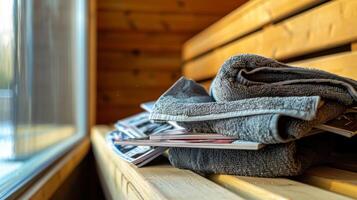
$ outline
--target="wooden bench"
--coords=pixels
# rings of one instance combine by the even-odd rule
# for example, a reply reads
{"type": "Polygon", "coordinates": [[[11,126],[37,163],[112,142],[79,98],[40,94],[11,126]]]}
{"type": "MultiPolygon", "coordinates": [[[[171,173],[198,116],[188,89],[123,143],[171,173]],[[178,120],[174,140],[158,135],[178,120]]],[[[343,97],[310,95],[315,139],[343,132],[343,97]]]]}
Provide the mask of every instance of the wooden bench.
{"type": "MultiPolygon", "coordinates": [[[[357,29],[357,0],[335,0],[331,1],[309,0],[292,1],[288,0],[253,0],[240,7],[185,43],[183,50],[183,74],[203,84],[208,88],[211,80],[224,61],[231,56],[241,53],[255,53],[293,64],[321,69],[344,76],[357,79],[357,29]]],[[[291,178],[264,178],[223,175],[214,175],[203,177],[190,171],[174,168],[167,163],[152,165],[142,168],[138,168],[120,159],[105,142],[104,134],[112,128],[107,126],[94,127],[91,137],[98,166],[102,179],[103,185],[106,185],[108,198],[117,199],[125,198],[132,199],[325,199],[346,199],[357,198],[357,160],[348,160],[348,164],[337,164],[333,166],[322,166],[311,168],[302,176],[291,178]]]]}

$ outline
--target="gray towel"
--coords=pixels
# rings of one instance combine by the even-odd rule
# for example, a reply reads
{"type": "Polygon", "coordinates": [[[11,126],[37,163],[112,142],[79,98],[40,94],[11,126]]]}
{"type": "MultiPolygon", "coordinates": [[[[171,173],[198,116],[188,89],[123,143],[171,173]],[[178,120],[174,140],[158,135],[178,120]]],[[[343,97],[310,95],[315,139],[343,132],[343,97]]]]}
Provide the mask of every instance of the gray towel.
{"type": "Polygon", "coordinates": [[[181,125],[191,131],[198,132],[219,133],[240,138],[238,139],[260,142],[268,144],[287,142],[303,137],[317,124],[323,123],[338,116],[344,112],[346,106],[354,104],[357,97],[356,89],[357,85],[356,81],[318,70],[291,67],[270,59],[255,55],[242,55],[233,57],[224,63],[213,82],[211,88],[211,96],[206,92],[203,87],[193,81],[181,78],[166,92],[158,99],[149,118],[156,121],[176,121],[181,125]]]}
{"type": "Polygon", "coordinates": [[[332,119],[343,113],[346,108],[356,104],[357,96],[356,90],[357,86],[356,81],[318,70],[299,68],[286,65],[270,59],[255,55],[242,55],[233,57],[225,62],[212,83],[209,96],[203,87],[193,81],[181,78],[166,92],[157,101],[150,116],[153,121],[177,121],[180,125],[193,132],[219,133],[235,137],[239,139],[271,144],[261,150],[255,151],[171,148],[169,156],[170,162],[177,167],[191,169],[203,173],[221,173],[241,175],[267,177],[296,175],[301,173],[310,166],[326,160],[332,147],[329,139],[313,136],[294,141],[307,135],[314,126],[332,119]]]}
{"type": "Polygon", "coordinates": [[[268,177],[287,176],[293,176],[302,174],[310,165],[323,164],[330,162],[331,155],[334,144],[334,136],[327,133],[307,137],[297,141],[281,144],[268,145],[268,146],[258,151],[244,150],[229,150],[207,149],[177,148],[170,148],[169,153],[169,160],[175,167],[189,169],[202,174],[210,174],[215,173],[248,176],[268,177]]]}

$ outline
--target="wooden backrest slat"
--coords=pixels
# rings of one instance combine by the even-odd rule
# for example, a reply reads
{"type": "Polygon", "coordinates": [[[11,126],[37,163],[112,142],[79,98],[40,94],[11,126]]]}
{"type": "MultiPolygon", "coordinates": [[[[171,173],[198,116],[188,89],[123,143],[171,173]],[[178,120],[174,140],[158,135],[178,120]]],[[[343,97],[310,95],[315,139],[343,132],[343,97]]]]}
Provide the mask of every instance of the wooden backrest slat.
{"type": "Polygon", "coordinates": [[[186,60],[190,59],[207,51],[230,41],[250,32],[257,30],[267,24],[297,12],[315,4],[322,2],[322,0],[301,0],[297,1],[285,0],[252,0],[237,9],[214,24],[185,43],[183,50],[183,59],[186,60]]]}
{"type": "Polygon", "coordinates": [[[290,63],[288,64],[299,66],[318,69],[322,70],[342,76],[357,80],[357,52],[348,52],[346,53],[342,53],[316,58],[290,63]]]}
{"type": "MultiPolygon", "coordinates": [[[[344,53],[332,54],[332,55],[314,58],[291,63],[288,63],[291,65],[322,70],[342,76],[357,80],[357,52],[346,52],[344,53]]],[[[208,91],[211,81],[205,81],[201,83],[208,91]]],[[[216,72],[211,70],[212,76],[214,76],[216,72]]]]}
{"type": "Polygon", "coordinates": [[[281,22],[275,25],[272,25],[258,32],[249,35],[238,40],[216,49],[212,52],[186,63],[183,69],[184,75],[196,80],[199,80],[211,78],[217,71],[223,62],[231,56],[242,53],[253,53],[281,60],[333,47],[353,42],[357,40],[357,1],[345,0],[335,0],[324,4],[281,22]]]}

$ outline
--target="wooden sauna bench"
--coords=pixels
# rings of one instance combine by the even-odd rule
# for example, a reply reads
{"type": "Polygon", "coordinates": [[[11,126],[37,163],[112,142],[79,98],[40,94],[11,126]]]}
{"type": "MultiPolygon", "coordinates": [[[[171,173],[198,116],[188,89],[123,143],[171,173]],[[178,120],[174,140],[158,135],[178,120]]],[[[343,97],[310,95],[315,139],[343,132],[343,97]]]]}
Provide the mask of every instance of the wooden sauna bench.
{"type": "MultiPolygon", "coordinates": [[[[241,53],[253,53],[262,55],[298,65],[321,69],[344,76],[357,79],[357,29],[357,0],[336,0],[330,1],[308,0],[253,0],[240,7],[185,43],[183,50],[183,75],[195,80],[209,87],[210,82],[223,62],[231,56],[241,53]]],[[[357,161],[349,159],[332,166],[320,166],[309,169],[303,176],[289,178],[264,178],[223,175],[213,175],[206,177],[201,176],[191,171],[174,168],[167,162],[138,168],[120,159],[112,149],[106,143],[104,135],[114,127],[107,126],[96,126],[92,132],[91,139],[102,183],[105,187],[107,197],[114,199],[208,199],[324,199],[357,199],[357,161]]]]}

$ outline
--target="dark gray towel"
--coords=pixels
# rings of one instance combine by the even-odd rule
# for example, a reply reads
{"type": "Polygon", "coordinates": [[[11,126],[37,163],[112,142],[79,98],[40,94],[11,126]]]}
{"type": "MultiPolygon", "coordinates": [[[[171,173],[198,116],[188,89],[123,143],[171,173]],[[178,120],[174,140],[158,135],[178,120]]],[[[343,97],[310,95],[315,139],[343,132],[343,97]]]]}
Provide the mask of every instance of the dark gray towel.
{"type": "Polygon", "coordinates": [[[321,164],[330,162],[330,155],[332,152],[334,144],[334,136],[324,133],[317,135],[307,137],[297,141],[281,144],[269,145],[262,149],[257,151],[245,150],[229,150],[207,149],[177,148],[170,148],[169,153],[169,160],[175,167],[193,170],[202,174],[210,174],[215,173],[236,175],[266,177],[289,176],[299,175],[312,165],[321,164]]]}

